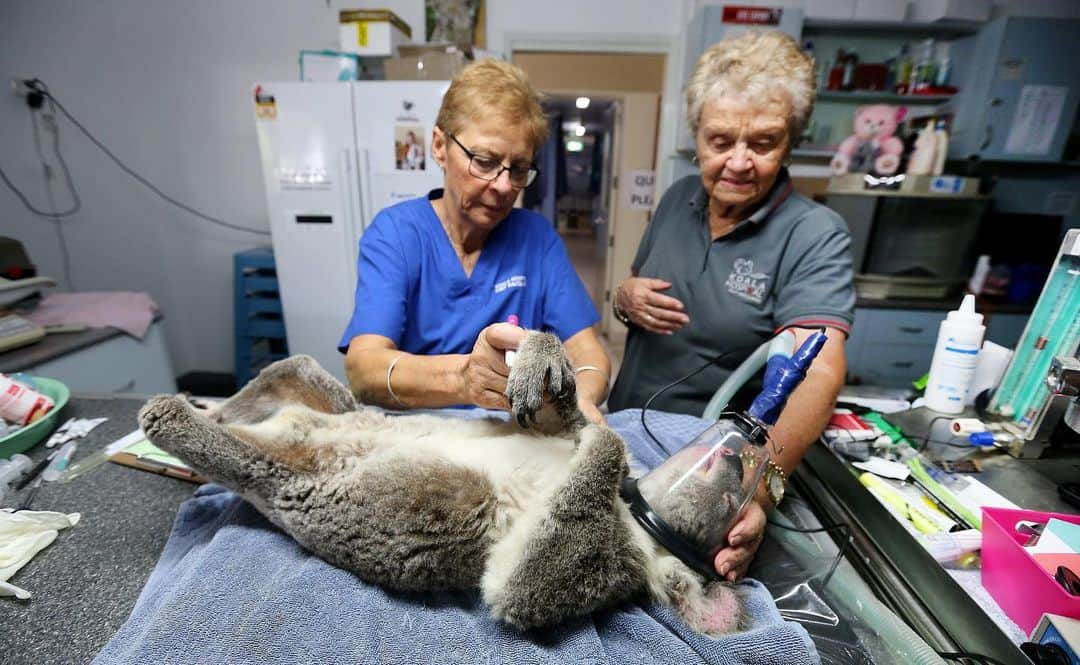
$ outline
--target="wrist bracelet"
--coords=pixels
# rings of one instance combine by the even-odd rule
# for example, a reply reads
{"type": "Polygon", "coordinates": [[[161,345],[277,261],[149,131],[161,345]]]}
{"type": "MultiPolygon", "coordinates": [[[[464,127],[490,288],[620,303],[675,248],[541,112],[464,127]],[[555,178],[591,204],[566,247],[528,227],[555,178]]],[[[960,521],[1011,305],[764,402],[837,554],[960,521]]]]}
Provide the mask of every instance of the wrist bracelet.
{"type": "Polygon", "coordinates": [[[386,372],[386,385],[387,391],[392,400],[399,406],[403,408],[409,408],[398,398],[393,389],[391,383],[391,374],[398,361],[408,354],[402,354],[395,357],[390,363],[386,372]]]}
{"type": "Polygon", "coordinates": [[[596,366],[588,365],[583,365],[574,369],[575,374],[585,371],[592,371],[597,372],[603,375],[606,381],[609,377],[608,373],[602,369],[596,366]]]}
{"type": "Polygon", "coordinates": [[[631,320],[623,310],[618,305],[616,299],[612,299],[612,311],[615,318],[626,326],[629,327],[634,325],[631,320]]]}

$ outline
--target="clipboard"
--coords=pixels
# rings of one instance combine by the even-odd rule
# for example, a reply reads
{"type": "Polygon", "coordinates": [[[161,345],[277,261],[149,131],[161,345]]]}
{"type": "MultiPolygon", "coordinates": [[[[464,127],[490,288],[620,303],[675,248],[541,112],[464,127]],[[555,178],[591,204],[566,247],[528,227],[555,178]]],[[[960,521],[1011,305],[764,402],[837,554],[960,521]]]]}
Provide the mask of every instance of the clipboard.
{"type": "Polygon", "coordinates": [[[156,474],[163,475],[198,484],[210,483],[208,479],[189,467],[184,462],[155,446],[146,437],[141,430],[137,430],[109,445],[105,450],[106,458],[111,462],[156,474]]]}

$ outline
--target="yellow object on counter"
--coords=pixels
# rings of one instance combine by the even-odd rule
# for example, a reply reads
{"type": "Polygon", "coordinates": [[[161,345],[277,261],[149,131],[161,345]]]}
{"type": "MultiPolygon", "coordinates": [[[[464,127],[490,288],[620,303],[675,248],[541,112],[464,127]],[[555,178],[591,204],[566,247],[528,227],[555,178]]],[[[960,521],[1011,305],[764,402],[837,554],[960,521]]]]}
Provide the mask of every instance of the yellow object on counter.
{"type": "Polygon", "coordinates": [[[860,482],[877,497],[894,508],[916,528],[920,533],[937,533],[942,531],[934,519],[926,514],[925,510],[916,504],[911,503],[907,498],[880,478],[869,472],[865,472],[859,476],[860,482]]]}

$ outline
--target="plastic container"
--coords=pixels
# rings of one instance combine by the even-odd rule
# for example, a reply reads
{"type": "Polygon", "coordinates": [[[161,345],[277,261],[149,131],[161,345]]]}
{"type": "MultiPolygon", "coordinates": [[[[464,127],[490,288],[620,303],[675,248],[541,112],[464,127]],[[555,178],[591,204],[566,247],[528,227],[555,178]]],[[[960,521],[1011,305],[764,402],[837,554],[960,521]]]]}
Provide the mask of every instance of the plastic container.
{"type": "Polygon", "coordinates": [[[32,462],[29,457],[21,454],[13,454],[9,460],[0,460],[0,500],[5,495],[8,490],[18,479],[22,475],[32,467],[32,462]]]}
{"type": "Polygon", "coordinates": [[[985,332],[982,315],[975,312],[975,296],[969,293],[964,298],[959,309],[951,311],[941,324],[928,378],[925,396],[925,406],[940,413],[957,414],[963,411],[965,398],[974,376],[978,355],[985,332]]]}
{"type": "Polygon", "coordinates": [[[55,429],[58,416],[69,400],[70,392],[67,386],[59,381],[43,377],[32,377],[38,391],[51,398],[55,404],[51,411],[42,418],[6,436],[0,438],[0,458],[6,458],[15,453],[20,453],[30,449],[46,437],[55,429]]]}
{"type": "Polygon", "coordinates": [[[1052,517],[1080,525],[1080,515],[985,507],[982,512],[983,545],[982,550],[982,583],[1007,615],[1028,635],[1036,625],[1044,612],[1080,619],[1080,597],[1071,595],[1031,556],[1023,545],[1029,536],[1016,530],[1016,523],[1023,520],[1045,523],[1052,517]]]}

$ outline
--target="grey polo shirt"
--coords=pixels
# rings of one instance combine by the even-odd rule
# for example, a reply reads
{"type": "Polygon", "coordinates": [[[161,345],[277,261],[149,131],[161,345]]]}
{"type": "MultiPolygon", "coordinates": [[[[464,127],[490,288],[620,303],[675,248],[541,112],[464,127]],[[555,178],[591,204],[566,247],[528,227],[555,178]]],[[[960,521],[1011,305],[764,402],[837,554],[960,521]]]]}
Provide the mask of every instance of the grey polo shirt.
{"type": "Polygon", "coordinates": [[[631,325],[620,371],[607,402],[610,410],[641,407],[657,390],[702,366],[723,352],[731,352],[716,363],[658,397],[649,408],[700,416],[715,391],[739,363],[776,332],[789,327],[833,327],[848,333],[853,320],[855,300],[849,233],[840,215],[796,193],[784,168],[762,206],[730,233],[711,242],[708,221],[708,196],[697,174],[675,182],[662,198],[642,240],[632,267],[635,276],[660,278],[673,284],[665,293],[681,300],[691,321],[671,336],[659,335],[631,325]]]}

